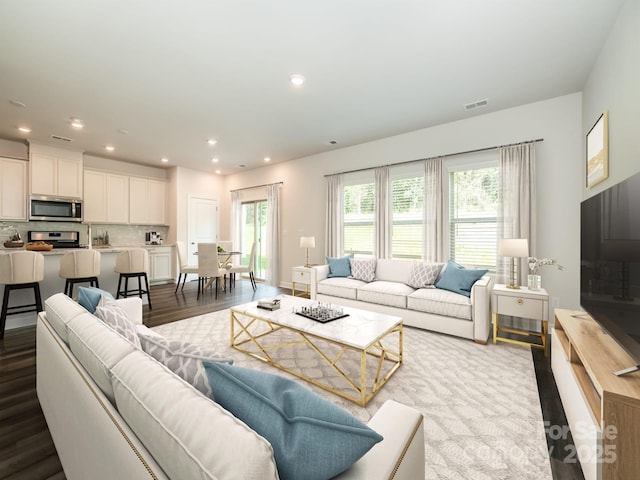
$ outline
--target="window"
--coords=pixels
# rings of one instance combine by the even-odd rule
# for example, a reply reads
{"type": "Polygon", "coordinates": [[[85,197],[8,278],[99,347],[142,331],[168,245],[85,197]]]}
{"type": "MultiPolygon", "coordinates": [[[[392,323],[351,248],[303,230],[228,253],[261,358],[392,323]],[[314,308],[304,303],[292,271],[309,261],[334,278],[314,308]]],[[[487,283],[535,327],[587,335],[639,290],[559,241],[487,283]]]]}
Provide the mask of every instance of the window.
{"type": "Polygon", "coordinates": [[[391,237],[391,250],[392,258],[422,260],[424,256],[423,247],[424,236],[423,215],[424,193],[424,167],[422,163],[401,166],[391,168],[391,222],[392,226],[391,237]]]}
{"type": "Polygon", "coordinates": [[[448,173],[449,249],[449,257],[458,263],[479,268],[487,268],[492,272],[496,272],[497,230],[498,183],[498,172],[497,159],[490,162],[476,162],[472,165],[452,165],[447,169],[448,173]]]}
{"type": "Polygon", "coordinates": [[[344,211],[343,226],[344,252],[365,255],[373,255],[374,245],[375,186],[374,181],[374,175],[372,171],[346,175],[344,179],[344,188],[343,207],[344,211]]]}

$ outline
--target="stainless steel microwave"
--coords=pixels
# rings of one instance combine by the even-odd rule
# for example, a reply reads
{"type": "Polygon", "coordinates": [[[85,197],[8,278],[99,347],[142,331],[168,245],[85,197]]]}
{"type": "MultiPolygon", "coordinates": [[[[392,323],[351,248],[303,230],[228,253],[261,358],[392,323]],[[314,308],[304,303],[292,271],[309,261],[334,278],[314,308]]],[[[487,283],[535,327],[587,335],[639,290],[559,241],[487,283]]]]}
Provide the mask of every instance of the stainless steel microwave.
{"type": "Polygon", "coordinates": [[[83,220],[82,201],[78,199],[46,196],[38,196],[30,195],[29,216],[29,220],[56,221],[80,222],[83,220]]]}

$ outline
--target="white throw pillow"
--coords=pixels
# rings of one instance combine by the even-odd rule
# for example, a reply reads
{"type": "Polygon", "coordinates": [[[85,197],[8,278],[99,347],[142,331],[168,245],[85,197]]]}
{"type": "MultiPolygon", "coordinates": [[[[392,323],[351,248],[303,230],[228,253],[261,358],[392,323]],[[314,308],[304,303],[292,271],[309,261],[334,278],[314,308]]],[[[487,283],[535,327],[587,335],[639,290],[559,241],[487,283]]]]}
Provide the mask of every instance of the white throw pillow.
{"type": "Polygon", "coordinates": [[[414,288],[434,288],[433,286],[444,264],[442,263],[431,263],[413,262],[412,268],[409,279],[407,283],[410,286],[414,288]]]}
{"type": "Polygon", "coordinates": [[[116,301],[103,295],[94,315],[100,319],[129,341],[139,349],[141,349],[141,344],[137,334],[137,330],[135,325],[128,317],[124,309],[120,307],[116,301]]]}
{"type": "Polygon", "coordinates": [[[355,279],[360,280],[367,282],[373,281],[375,277],[376,262],[377,262],[376,258],[350,258],[351,273],[351,277],[355,279]]]}
{"type": "Polygon", "coordinates": [[[139,338],[142,346],[142,350],[157,360],[204,394],[210,397],[213,393],[201,360],[208,360],[230,364],[234,363],[232,359],[221,355],[205,347],[182,341],[173,341],[159,335],[139,333],[139,338]]]}

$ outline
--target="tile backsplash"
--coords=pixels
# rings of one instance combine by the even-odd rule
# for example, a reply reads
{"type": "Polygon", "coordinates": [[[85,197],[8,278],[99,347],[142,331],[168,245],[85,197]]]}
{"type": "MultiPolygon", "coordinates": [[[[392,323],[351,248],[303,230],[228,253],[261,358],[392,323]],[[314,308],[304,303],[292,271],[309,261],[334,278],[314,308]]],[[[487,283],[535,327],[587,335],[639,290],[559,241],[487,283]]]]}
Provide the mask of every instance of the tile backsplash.
{"type": "Polygon", "coordinates": [[[89,236],[89,231],[94,239],[98,237],[104,237],[108,231],[109,243],[115,246],[123,246],[144,245],[146,232],[154,231],[160,234],[161,238],[166,239],[169,227],[157,226],[121,225],[105,224],[94,224],[90,225],[71,222],[9,222],[5,221],[0,223],[0,242],[8,240],[13,233],[17,230],[22,237],[23,241],[27,242],[28,236],[28,231],[38,230],[49,231],[78,231],[80,234],[80,244],[86,244],[90,243],[89,236]]]}

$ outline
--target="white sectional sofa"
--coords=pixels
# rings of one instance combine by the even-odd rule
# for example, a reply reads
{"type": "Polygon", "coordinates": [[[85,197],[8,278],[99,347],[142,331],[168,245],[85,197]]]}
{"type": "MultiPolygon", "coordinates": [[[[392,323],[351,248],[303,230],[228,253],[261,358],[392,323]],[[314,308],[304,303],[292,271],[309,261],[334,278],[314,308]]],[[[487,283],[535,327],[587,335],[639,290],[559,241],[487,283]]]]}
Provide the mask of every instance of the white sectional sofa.
{"type": "Polygon", "coordinates": [[[402,317],[405,325],[471,339],[478,343],[486,344],[491,331],[490,299],[493,282],[492,277],[485,275],[474,283],[468,296],[439,288],[431,285],[427,288],[416,288],[409,286],[415,262],[387,259],[376,259],[375,264],[375,277],[367,281],[349,276],[329,277],[330,269],[328,264],[313,267],[310,292],[313,300],[354,307],[402,317]]]}
{"type": "MultiPolygon", "coordinates": [[[[259,480],[280,478],[270,443],[230,413],[65,295],[56,294],[45,301],[46,309],[39,314],[37,328],[37,393],[67,479],[226,479],[259,480]]],[[[422,413],[396,402],[388,400],[367,424],[385,438],[336,479],[401,479],[412,480],[425,477],[425,451],[422,413]]],[[[141,302],[137,297],[119,300],[140,331],[151,332],[142,325],[141,302]]]]}

